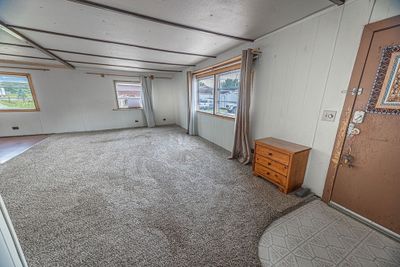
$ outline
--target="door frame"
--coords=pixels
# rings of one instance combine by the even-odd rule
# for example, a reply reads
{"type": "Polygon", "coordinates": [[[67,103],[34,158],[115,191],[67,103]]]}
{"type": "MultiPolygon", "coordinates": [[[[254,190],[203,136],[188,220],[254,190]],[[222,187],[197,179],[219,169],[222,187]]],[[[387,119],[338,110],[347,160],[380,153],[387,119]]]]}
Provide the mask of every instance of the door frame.
{"type": "Polygon", "coordinates": [[[364,68],[369,52],[371,43],[375,32],[395,27],[400,25],[400,15],[366,25],[364,27],[360,44],[354,65],[346,96],[341,115],[334,145],[326,178],[322,198],[324,202],[328,203],[331,199],[337,173],[339,167],[344,145],[347,135],[347,131],[353,111],[353,108],[357,97],[357,93],[353,94],[351,93],[353,88],[359,88],[364,68]]]}

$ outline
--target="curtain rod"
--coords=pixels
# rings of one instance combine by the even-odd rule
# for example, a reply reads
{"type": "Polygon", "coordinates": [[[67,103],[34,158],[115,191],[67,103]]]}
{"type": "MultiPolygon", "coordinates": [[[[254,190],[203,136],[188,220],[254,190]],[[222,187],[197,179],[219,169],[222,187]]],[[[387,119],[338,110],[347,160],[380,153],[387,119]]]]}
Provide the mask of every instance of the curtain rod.
{"type": "MultiPolygon", "coordinates": [[[[96,75],[101,77],[110,76],[126,77],[135,78],[139,78],[142,76],[136,75],[125,75],[121,74],[103,73],[99,73],[87,72],[86,74],[92,75],[96,75]]],[[[155,79],[173,79],[170,77],[159,77],[152,75],[146,75],[143,77],[149,77],[155,79]]]]}
{"type": "MultiPolygon", "coordinates": [[[[215,70],[219,68],[224,67],[228,65],[235,64],[241,61],[241,55],[239,55],[234,57],[215,64],[211,66],[201,69],[194,71],[193,70],[193,74],[197,74],[210,71],[215,70]]],[[[256,48],[251,50],[254,55],[254,59],[257,59],[262,53],[262,51],[258,48],[256,48]]]]}

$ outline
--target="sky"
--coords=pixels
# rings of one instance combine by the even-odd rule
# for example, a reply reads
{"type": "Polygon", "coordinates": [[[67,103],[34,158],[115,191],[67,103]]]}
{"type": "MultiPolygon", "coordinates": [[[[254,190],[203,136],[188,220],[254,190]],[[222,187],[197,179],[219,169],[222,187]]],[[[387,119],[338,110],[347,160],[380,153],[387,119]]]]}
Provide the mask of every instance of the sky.
{"type": "Polygon", "coordinates": [[[12,76],[7,76],[1,75],[0,78],[0,82],[14,82],[23,83],[27,83],[27,79],[26,77],[12,76]]]}

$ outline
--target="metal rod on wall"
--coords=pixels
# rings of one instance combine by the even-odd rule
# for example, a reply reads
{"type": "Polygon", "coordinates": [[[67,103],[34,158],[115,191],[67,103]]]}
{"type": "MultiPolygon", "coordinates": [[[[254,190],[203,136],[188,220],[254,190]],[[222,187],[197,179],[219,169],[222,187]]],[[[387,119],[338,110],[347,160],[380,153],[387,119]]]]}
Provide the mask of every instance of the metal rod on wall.
{"type": "Polygon", "coordinates": [[[137,69],[154,71],[165,72],[173,72],[178,73],[183,71],[177,70],[171,70],[159,69],[147,68],[124,65],[108,64],[102,63],[88,62],[82,61],[68,61],[68,62],[80,64],[96,65],[100,66],[104,66],[117,67],[124,68],[137,69]]]}
{"type": "MultiPolygon", "coordinates": [[[[99,73],[87,72],[86,74],[92,75],[96,75],[101,77],[110,76],[125,77],[136,78],[140,78],[140,76],[138,75],[125,75],[121,74],[103,73],[99,73]]],[[[145,75],[145,77],[149,77],[151,76],[155,79],[173,79],[170,77],[163,77],[151,75],[145,75]]]]}

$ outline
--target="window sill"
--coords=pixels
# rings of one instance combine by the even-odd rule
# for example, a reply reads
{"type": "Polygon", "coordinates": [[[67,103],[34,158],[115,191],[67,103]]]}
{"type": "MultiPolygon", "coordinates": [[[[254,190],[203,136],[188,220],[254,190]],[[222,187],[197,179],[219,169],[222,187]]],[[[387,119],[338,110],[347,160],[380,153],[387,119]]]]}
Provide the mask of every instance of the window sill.
{"type": "Polygon", "coordinates": [[[116,111],[124,111],[139,110],[143,110],[143,108],[115,108],[111,110],[116,111]]]}
{"type": "Polygon", "coordinates": [[[198,113],[207,115],[219,118],[230,120],[235,120],[235,117],[221,115],[219,114],[215,114],[202,111],[197,110],[196,112],[198,113]]]}
{"type": "Polygon", "coordinates": [[[39,109],[3,109],[5,110],[0,110],[0,112],[38,112],[41,110],[39,109]]]}

